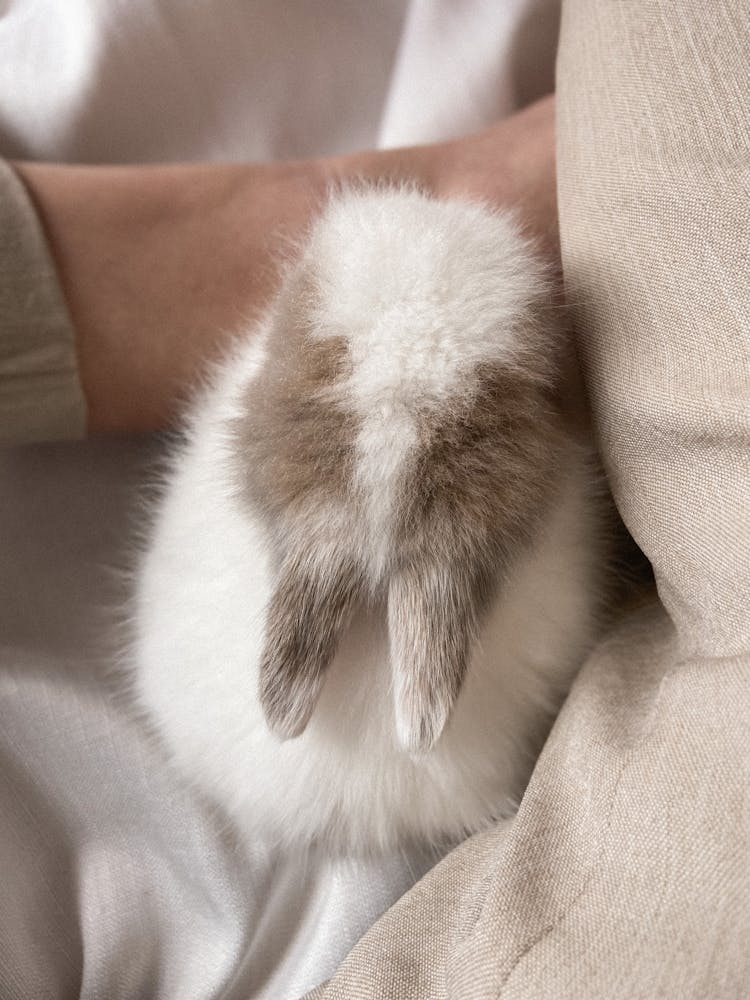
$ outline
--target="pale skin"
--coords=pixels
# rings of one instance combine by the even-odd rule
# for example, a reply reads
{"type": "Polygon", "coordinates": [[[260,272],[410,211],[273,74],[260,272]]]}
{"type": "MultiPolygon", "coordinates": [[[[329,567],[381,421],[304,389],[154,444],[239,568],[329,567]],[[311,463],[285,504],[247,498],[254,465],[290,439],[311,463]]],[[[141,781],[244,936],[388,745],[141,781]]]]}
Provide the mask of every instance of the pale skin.
{"type": "Polygon", "coordinates": [[[72,319],[91,432],[145,432],[165,427],[173,420],[201,370],[267,305],[277,285],[279,252],[288,252],[290,241],[300,238],[333,184],[361,181],[410,181],[439,196],[469,195],[499,207],[512,207],[554,269],[559,267],[554,155],[554,98],[547,98],[479,134],[435,145],[366,152],[332,158],[261,165],[194,164],[123,167],[87,167],[24,163],[14,164],[34,200],[47,233],[72,319]]]}

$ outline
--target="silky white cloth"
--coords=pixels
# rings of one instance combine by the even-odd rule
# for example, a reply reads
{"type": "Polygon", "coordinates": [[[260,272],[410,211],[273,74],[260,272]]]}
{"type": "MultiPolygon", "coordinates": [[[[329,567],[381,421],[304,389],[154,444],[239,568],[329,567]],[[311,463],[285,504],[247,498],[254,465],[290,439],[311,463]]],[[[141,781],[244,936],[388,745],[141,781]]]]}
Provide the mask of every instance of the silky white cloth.
{"type": "MultiPolygon", "coordinates": [[[[433,859],[417,853],[370,862],[240,855],[228,831],[189,788],[180,787],[127,709],[111,645],[111,613],[123,594],[121,576],[140,518],[139,486],[149,478],[155,443],[111,441],[17,449],[0,457],[0,998],[174,999],[294,998],[328,976],[372,921],[422,874],[433,859]]],[[[385,0],[379,3],[213,0],[9,0],[0,7],[0,156],[91,163],[282,158],[443,138],[485,125],[551,88],[559,4],[542,0],[385,0]]]]}
{"type": "Polygon", "coordinates": [[[292,0],[97,0],[7,0],[0,8],[0,152],[4,157],[96,163],[177,160],[235,160],[302,157],[373,146],[388,146],[440,140],[479,128],[552,90],[560,0],[380,0],[376,3],[292,0]]]}
{"type": "Polygon", "coordinates": [[[122,587],[122,556],[138,514],[140,485],[151,458],[147,449],[129,442],[28,447],[4,455],[0,461],[0,636],[0,997],[4,1000],[51,997],[115,998],[296,997],[330,973],[371,922],[430,865],[430,855],[393,856],[374,862],[241,855],[223,821],[166,770],[159,753],[132,718],[110,647],[110,624],[122,587]]]}

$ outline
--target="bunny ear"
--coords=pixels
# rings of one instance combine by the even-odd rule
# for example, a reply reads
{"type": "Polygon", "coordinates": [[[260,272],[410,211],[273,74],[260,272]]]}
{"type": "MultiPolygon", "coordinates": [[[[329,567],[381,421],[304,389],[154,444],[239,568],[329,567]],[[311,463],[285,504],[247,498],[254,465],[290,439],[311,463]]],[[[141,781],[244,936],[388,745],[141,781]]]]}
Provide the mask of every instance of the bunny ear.
{"type": "Polygon", "coordinates": [[[341,632],[349,620],[354,603],[363,590],[362,578],[353,564],[327,561],[308,553],[289,556],[282,566],[277,587],[269,604],[266,621],[266,640],[260,667],[260,701],[269,726],[282,740],[296,737],[304,731],[320,694],[326,669],[335,654],[341,632]]]}
{"type": "Polygon", "coordinates": [[[486,589],[479,574],[461,571],[458,565],[438,565],[425,563],[402,568],[390,581],[388,600],[388,625],[394,685],[397,732],[401,743],[409,752],[420,753],[430,750],[440,737],[463,683],[471,644],[486,597],[486,589]]]}

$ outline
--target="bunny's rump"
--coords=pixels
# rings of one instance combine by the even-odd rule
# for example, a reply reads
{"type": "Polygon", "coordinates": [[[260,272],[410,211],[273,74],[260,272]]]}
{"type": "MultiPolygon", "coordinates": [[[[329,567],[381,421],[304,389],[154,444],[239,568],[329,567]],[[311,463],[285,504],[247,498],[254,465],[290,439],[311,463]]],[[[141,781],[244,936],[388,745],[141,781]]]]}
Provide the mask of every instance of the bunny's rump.
{"type": "Polygon", "coordinates": [[[248,391],[248,414],[238,426],[237,464],[245,479],[250,509],[264,512],[280,558],[280,582],[269,607],[267,651],[261,668],[262,700],[271,724],[281,736],[297,736],[307,723],[339,634],[358,598],[383,596],[387,603],[398,733],[406,748],[426,751],[439,737],[461,685],[478,624],[519,547],[529,541],[549,498],[561,444],[553,378],[561,340],[554,313],[541,320],[546,288],[539,263],[520,245],[510,220],[469,204],[432,202],[414,191],[352,193],[330,206],[287,278],[270,320],[265,367],[248,391]]]}
{"type": "Polygon", "coordinates": [[[539,732],[595,633],[603,559],[602,514],[589,455],[564,427],[559,398],[565,336],[542,268],[510,217],[461,201],[442,202],[402,189],[350,192],[331,201],[286,273],[275,303],[250,342],[240,348],[192,416],[190,441],[177,465],[140,575],[138,673],[141,698],[160,722],[168,743],[183,766],[204,754],[203,723],[184,704],[178,720],[165,690],[165,668],[154,668],[155,651],[176,628],[165,602],[218,575],[222,599],[204,609],[186,681],[226,707],[235,695],[251,708],[224,740],[226,769],[213,767],[210,786],[247,818],[249,801],[259,808],[252,825],[274,827],[282,839],[306,823],[309,834],[384,845],[407,835],[457,835],[503,813],[519,788],[539,732]],[[293,779],[288,805],[260,802],[271,778],[247,779],[275,766],[280,779],[289,767],[327,784],[314,795],[293,779]],[[197,522],[214,543],[209,565],[201,570],[178,536],[195,538],[197,522]],[[245,622],[244,639],[235,634],[238,617],[245,622]]]}

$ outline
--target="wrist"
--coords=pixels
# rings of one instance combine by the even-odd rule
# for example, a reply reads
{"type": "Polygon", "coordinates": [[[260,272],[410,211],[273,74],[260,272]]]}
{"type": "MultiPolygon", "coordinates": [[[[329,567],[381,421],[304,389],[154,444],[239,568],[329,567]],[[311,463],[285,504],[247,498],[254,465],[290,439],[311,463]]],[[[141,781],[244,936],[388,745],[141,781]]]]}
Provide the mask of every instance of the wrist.
{"type": "Polygon", "coordinates": [[[168,424],[205,364],[220,353],[232,336],[265,306],[275,290],[277,251],[289,235],[298,236],[315,210],[326,188],[322,169],[312,162],[274,165],[168,165],[128,167],[86,167],[17,163],[16,169],[29,190],[45,230],[75,329],[80,374],[87,405],[90,431],[148,431],[168,424]]]}

